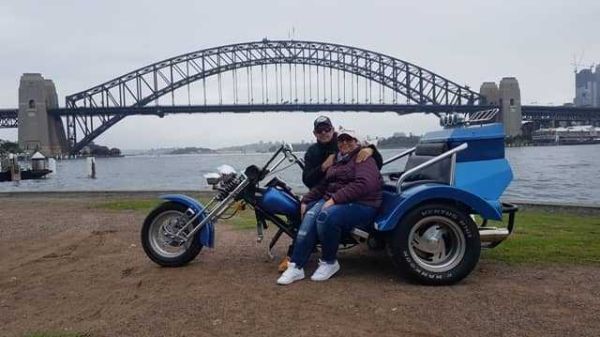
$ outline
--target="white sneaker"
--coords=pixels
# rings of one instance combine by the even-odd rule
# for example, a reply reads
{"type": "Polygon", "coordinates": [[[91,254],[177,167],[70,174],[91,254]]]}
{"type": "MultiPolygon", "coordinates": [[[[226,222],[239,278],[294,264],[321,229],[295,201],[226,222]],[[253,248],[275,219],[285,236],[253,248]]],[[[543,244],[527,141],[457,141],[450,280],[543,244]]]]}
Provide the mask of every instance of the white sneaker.
{"type": "Polygon", "coordinates": [[[333,276],[337,272],[340,270],[340,266],[337,260],[332,265],[320,259],[319,260],[319,265],[317,269],[311,277],[311,280],[316,281],[323,281],[327,280],[333,276]]]}
{"type": "Polygon", "coordinates": [[[283,285],[288,285],[296,281],[303,279],[305,276],[304,270],[301,268],[297,268],[295,263],[291,262],[288,262],[288,267],[278,279],[276,284],[283,285]]]}

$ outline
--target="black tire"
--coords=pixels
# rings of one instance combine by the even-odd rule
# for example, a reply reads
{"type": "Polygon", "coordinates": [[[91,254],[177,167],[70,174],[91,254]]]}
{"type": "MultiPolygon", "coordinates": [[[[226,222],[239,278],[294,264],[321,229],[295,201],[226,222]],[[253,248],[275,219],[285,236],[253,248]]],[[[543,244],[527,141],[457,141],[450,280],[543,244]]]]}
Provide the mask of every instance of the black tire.
{"type": "Polygon", "coordinates": [[[398,271],[402,275],[421,284],[432,285],[449,285],[458,282],[467,276],[474,268],[478,262],[480,256],[481,246],[478,228],[470,216],[452,204],[434,203],[420,206],[407,213],[388,238],[387,251],[398,271]]]}
{"type": "Polygon", "coordinates": [[[178,216],[184,217],[188,207],[179,203],[171,202],[165,202],[154,209],[145,219],[141,232],[141,239],[143,248],[147,256],[153,261],[161,266],[168,267],[177,267],[182,266],[188,263],[196,257],[202,249],[202,245],[199,242],[196,234],[190,241],[183,246],[174,244],[169,246],[182,251],[171,254],[160,247],[158,232],[162,227],[158,222],[163,218],[169,216],[176,220],[178,216]]]}

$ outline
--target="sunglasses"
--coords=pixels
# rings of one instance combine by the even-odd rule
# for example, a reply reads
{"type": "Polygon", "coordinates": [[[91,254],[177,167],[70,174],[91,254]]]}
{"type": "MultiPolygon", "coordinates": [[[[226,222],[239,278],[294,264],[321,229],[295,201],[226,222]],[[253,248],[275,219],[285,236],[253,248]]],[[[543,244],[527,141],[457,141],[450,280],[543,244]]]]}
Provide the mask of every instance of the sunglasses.
{"type": "Polygon", "coordinates": [[[347,135],[342,135],[336,139],[338,139],[338,142],[351,142],[355,140],[355,139],[347,135]]]}
{"type": "Polygon", "coordinates": [[[327,127],[323,128],[319,128],[315,130],[315,133],[320,134],[324,133],[328,133],[332,131],[332,128],[330,127],[327,127]]]}

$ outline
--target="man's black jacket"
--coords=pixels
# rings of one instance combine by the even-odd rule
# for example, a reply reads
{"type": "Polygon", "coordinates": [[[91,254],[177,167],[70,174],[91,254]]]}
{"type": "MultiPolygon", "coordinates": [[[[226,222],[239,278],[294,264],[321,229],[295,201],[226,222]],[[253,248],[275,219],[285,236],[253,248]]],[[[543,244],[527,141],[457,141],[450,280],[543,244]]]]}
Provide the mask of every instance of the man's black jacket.
{"type": "MultiPolygon", "coordinates": [[[[319,183],[319,181],[326,175],[321,169],[322,164],[330,154],[336,154],[338,151],[337,140],[337,136],[335,133],[332,139],[329,143],[324,144],[317,142],[311,145],[307,150],[304,157],[305,165],[303,172],[303,183],[310,189],[319,183]]],[[[373,157],[380,170],[383,164],[383,160],[381,155],[374,145],[369,145],[374,150],[373,157]]]]}

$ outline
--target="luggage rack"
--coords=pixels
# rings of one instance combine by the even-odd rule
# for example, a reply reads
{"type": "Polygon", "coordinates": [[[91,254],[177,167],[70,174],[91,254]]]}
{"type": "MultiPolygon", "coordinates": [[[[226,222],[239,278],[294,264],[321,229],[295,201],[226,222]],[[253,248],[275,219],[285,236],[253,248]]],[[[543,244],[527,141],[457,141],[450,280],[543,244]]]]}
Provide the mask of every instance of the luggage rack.
{"type": "Polygon", "coordinates": [[[492,108],[490,109],[482,110],[470,113],[450,113],[440,116],[440,125],[447,127],[451,127],[475,125],[480,125],[488,123],[494,122],[499,112],[499,108],[492,108]]]}

